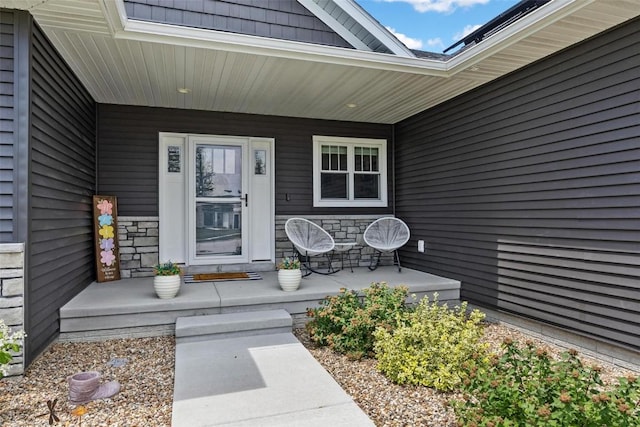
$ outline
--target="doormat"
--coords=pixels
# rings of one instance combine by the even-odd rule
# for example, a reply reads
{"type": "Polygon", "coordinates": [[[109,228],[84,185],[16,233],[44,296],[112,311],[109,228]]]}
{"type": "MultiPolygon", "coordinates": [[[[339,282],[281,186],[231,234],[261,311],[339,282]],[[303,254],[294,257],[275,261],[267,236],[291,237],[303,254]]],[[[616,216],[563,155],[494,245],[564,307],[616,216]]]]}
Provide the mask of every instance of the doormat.
{"type": "Polygon", "coordinates": [[[254,272],[230,272],[226,273],[202,273],[190,275],[184,275],[184,283],[208,282],[217,281],[251,280],[260,280],[262,279],[260,275],[254,272]]]}

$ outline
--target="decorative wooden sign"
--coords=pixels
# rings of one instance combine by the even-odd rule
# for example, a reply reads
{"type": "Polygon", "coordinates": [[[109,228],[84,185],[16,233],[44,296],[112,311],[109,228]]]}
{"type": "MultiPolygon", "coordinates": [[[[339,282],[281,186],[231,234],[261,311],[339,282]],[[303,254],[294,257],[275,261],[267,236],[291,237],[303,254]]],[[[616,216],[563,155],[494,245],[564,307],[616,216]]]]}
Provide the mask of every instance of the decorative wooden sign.
{"type": "Polygon", "coordinates": [[[97,274],[97,282],[120,280],[119,256],[117,226],[117,201],[115,196],[102,196],[94,195],[93,200],[94,232],[97,274]]]}

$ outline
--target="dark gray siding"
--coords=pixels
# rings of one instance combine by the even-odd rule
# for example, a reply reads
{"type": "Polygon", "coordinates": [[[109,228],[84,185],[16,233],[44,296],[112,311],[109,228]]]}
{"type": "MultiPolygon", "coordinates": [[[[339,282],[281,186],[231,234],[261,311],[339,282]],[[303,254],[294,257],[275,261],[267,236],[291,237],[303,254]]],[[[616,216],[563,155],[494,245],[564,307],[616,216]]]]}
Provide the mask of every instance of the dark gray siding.
{"type": "Polygon", "coordinates": [[[329,27],[295,0],[167,0],[125,0],[125,8],[128,16],[134,19],[222,31],[296,41],[350,48],[353,47],[343,39],[329,27]]]}
{"type": "MultiPolygon", "coordinates": [[[[119,215],[158,215],[158,146],[159,132],[174,132],[265,137],[276,138],[276,214],[337,214],[390,213],[392,208],[341,209],[313,208],[312,181],[312,135],[320,135],[354,137],[385,138],[391,151],[391,125],[316,120],[253,115],[99,104],[98,149],[98,193],[118,196],[119,215]],[[286,201],[286,194],[290,195],[290,200],[286,201]]],[[[392,164],[390,156],[387,163],[392,164]]],[[[389,180],[392,174],[389,170],[389,180]]]]}
{"type": "Polygon", "coordinates": [[[29,360],[41,352],[59,331],[59,309],[94,279],[92,199],[95,189],[95,151],[96,107],[91,97],[38,27],[34,25],[32,37],[31,170],[30,203],[30,228],[27,290],[28,294],[27,319],[28,346],[27,353],[29,360]]]}
{"type": "Polygon", "coordinates": [[[14,242],[13,210],[14,206],[14,149],[16,118],[15,120],[14,88],[14,13],[7,10],[0,10],[0,243],[14,242]]]}
{"type": "Polygon", "coordinates": [[[397,215],[409,222],[413,238],[402,254],[404,265],[462,280],[462,298],[486,306],[540,320],[607,341],[640,350],[640,49],[640,19],[601,35],[396,125],[397,215]],[[417,239],[426,239],[428,252],[420,255],[415,249],[417,239]]]}

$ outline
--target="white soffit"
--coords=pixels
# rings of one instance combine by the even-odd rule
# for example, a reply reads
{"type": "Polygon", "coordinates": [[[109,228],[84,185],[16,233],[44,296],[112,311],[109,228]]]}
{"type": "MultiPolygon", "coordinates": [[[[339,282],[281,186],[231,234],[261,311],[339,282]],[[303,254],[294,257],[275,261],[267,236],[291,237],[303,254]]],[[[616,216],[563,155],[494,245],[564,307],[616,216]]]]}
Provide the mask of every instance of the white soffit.
{"type": "MultiPolygon", "coordinates": [[[[47,0],[29,10],[97,102],[138,105],[384,123],[394,123],[537,60],[640,14],[639,0],[554,0],[475,46],[468,49],[446,62],[286,41],[169,25],[127,20],[122,0],[47,0]],[[190,87],[190,94],[178,94],[177,88],[190,87]],[[358,108],[344,108],[347,103],[356,103],[358,108]]],[[[2,6],[13,0],[0,0],[2,6]]]]}

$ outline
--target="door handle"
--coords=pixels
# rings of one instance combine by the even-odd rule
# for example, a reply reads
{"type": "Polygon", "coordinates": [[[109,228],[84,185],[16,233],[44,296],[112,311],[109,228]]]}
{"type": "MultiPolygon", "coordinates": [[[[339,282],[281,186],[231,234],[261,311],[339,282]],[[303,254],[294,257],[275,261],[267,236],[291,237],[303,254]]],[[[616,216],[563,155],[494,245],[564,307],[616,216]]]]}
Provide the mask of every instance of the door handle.
{"type": "Polygon", "coordinates": [[[241,200],[244,200],[245,204],[245,207],[248,207],[248,194],[245,193],[244,197],[241,197],[241,200]]]}

